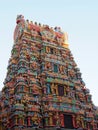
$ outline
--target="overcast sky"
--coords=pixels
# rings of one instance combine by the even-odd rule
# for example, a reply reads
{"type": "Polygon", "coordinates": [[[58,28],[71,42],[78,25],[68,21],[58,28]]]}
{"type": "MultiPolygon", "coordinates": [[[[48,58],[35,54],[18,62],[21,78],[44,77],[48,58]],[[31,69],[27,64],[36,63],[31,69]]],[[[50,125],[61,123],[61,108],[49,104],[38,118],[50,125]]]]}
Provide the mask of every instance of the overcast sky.
{"type": "Polygon", "coordinates": [[[4,80],[6,76],[7,71],[8,61],[11,55],[11,51],[13,44],[13,34],[16,24],[16,18],[17,14],[23,14],[25,18],[30,20],[39,22],[43,24],[47,24],[51,26],[52,27],[56,26],[60,26],[61,27],[63,31],[68,32],[70,48],[77,64],[80,69],[82,76],[83,79],[86,84],[86,87],[90,89],[90,92],[92,95],[93,100],[94,104],[98,106],[98,76],[98,0],[0,0],[0,60],[1,58],[0,65],[0,90],[2,89],[4,80]]]}

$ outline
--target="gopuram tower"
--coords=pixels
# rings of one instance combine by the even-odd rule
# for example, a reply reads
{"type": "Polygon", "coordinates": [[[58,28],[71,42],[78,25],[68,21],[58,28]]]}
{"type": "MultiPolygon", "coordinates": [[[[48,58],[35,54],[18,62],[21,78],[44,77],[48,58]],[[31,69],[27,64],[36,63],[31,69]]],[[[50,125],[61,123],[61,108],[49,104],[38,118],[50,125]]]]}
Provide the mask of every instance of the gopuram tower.
{"type": "Polygon", "coordinates": [[[4,83],[4,86],[0,94],[0,130],[74,130],[78,129],[85,130],[98,130],[98,111],[97,107],[93,104],[91,95],[89,91],[90,90],[85,87],[85,83],[82,79],[80,70],[74,60],[74,58],[69,48],[68,43],[68,38],[67,33],[62,32],[62,30],[58,27],[52,28],[47,25],[43,25],[36,23],[30,22],[24,19],[23,15],[18,15],[16,21],[17,24],[15,29],[14,36],[14,44],[11,53],[11,57],[8,64],[7,73],[4,83]]]}

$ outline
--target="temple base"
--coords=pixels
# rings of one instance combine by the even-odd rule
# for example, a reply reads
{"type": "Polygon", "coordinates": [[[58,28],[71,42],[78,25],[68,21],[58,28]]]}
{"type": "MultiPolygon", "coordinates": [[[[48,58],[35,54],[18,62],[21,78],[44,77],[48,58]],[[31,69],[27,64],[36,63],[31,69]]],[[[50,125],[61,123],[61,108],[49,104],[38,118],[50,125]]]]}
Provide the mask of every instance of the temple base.
{"type": "MultiPolygon", "coordinates": [[[[79,129],[73,129],[61,128],[26,128],[21,130],[88,130],[86,129],[81,129],[83,128],[79,129]]],[[[96,130],[98,130],[97,128],[96,130]]]]}

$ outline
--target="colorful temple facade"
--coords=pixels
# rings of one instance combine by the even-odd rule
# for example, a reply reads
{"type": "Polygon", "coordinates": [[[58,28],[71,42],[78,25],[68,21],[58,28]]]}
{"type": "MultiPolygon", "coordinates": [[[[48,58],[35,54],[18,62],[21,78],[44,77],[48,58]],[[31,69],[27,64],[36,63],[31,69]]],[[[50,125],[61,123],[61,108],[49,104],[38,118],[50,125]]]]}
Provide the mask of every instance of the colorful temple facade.
{"type": "Polygon", "coordinates": [[[85,87],[85,83],[82,79],[80,70],[74,60],[74,58],[69,48],[68,43],[68,38],[67,33],[62,32],[62,30],[58,27],[52,28],[47,25],[43,25],[36,23],[30,22],[24,19],[23,15],[18,15],[16,22],[17,23],[14,34],[14,44],[11,53],[11,57],[8,64],[8,69],[7,74],[4,82],[4,86],[0,94],[0,130],[43,130],[67,130],[71,129],[73,130],[77,129],[86,130],[98,130],[98,111],[97,107],[93,104],[91,95],[89,91],[90,90],[85,87]]]}

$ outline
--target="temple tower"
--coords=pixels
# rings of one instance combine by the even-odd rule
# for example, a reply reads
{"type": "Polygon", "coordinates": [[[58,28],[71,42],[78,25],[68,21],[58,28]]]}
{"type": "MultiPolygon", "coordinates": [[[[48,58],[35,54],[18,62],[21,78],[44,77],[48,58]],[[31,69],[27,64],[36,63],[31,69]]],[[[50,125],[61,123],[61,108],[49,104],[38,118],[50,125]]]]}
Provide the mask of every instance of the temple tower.
{"type": "Polygon", "coordinates": [[[33,130],[37,129],[44,130],[57,130],[57,129],[61,130],[76,129],[81,128],[87,130],[93,130],[98,129],[98,109],[93,104],[91,95],[89,91],[85,86],[85,84],[81,76],[80,70],[75,62],[74,58],[69,48],[68,41],[68,37],[67,33],[62,32],[62,30],[58,27],[52,28],[47,25],[42,25],[37,23],[29,22],[29,20],[25,20],[22,15],[18,15],[16,21],[17,24],[15,29],[14,36],[14,44],[11,53],[11,58],[9,59],[8,70],[4,83],[4,86],[0,95],[0,130],[33,130]]]}

